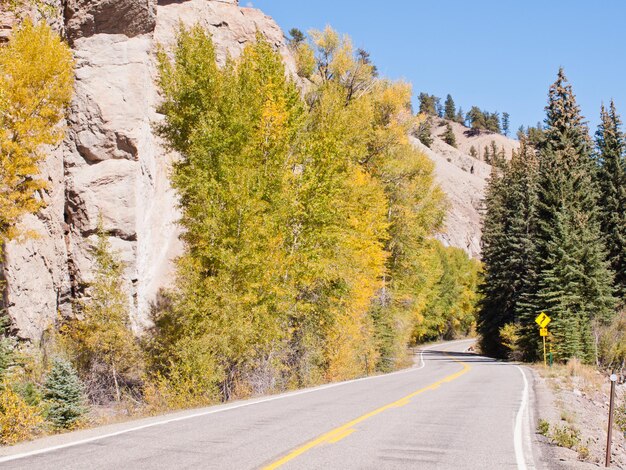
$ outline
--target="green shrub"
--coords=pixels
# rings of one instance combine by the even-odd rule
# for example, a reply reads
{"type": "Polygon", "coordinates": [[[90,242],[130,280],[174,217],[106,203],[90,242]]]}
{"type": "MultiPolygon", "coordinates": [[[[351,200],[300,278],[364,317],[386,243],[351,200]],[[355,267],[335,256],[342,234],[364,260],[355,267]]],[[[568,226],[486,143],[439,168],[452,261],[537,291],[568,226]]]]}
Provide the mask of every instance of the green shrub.
{"type": "Polygon", "coordinates": [[[67,361],[59,359],[54,359],[52,368],[47,377],[44,387],[44,393],[43,397],[47,405],[47,418],[56,428],[71,428],[76,426],[81,418],[87,411],[84,387],[72,365],[67,361]]]}
{"type": "Polygon", "coordinates": [[[564,425],[562,426],[555,426],[551,434],[551,438],[558,446],[574,449],[579,445],[580,441],[580,433],[578,429],[570,425],[564,425]]]}
{"type": "Polygon", "coordinates": [[[33,406],[39,406],[42,400],[41,391],[37,384],[31,381],[20,381],[12,384],[13,389],[21,396],[28,405],[33,406]]]}
{"type": "Polygon", "coordinates": [[[540,419],[537,426],[537,432],[542,435],[547,437],[548,435],[549,437],[550,426],[549,422],[543,419],[540,419]]]}

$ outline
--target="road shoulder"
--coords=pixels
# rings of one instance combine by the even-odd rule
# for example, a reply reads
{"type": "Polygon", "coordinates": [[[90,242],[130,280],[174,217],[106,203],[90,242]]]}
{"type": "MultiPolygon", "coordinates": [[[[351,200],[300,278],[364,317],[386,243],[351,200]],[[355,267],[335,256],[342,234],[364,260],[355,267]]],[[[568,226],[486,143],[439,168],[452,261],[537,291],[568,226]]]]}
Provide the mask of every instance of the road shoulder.
{"type": "MultiPolygon", "coordinates": [[[[538,468],[561,470],[596,469],[603,461],[602,453],[606,436],[606,428],[602,429],[603,413],[602,406],[595,406],[592,400],[586,397],[577,389],[570,390],[569,387],[563,387],[560,379],[540,374],[536,368],[530,366],[527,370],[532,371],[532,394],[531,398],[534,402],[533,410],[531,416],[531,432],[536,462],[538,468]],[[591,451],[586,461],[582,461],[579,451],[557,445],[552,438],[542,435],[538,430],[538,425],[541,420],[549,423],[551,432],[557,427],[562,428],[571,426],[580,431],[580,446],[591,451]],[[596,422],[596,427],[589,426],[589,420],[596,422]]],[[[620,454],[624,439],[620,434],[614,431],[614,437],[617,433],[615,446],[620,454]]],[[[623,468],[620,455],[612,468],[623,468]]]]}

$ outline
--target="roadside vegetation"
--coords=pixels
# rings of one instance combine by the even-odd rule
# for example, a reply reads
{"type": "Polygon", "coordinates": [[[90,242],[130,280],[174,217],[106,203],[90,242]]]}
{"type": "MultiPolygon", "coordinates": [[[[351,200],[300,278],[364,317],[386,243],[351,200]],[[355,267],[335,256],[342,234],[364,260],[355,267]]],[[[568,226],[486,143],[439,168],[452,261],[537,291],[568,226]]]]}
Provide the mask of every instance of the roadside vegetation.
{"type": "Polygon", "coordinates": [[[409,145],[408,135],[417,123],[410,110],[411,86],[380,78],[366,51],[353,49],[350,40],[329,28],[306,35],[293,30],[291,44],[306,91],[303,98],[295,83],[287,78],[280,56],[260,37],[239,58],[218,69],[211,39],[200,27],[180,30],[172,61],[164,50],[160,55],[160,82],[165,99],[161,110],[166,117],[160,133],[183,158],[174,168],[172,180],[180,195],[187,252],[178,262],[178,288],[167,294],[169,307],[158,312],[149,342],[147,370],[154,396],[172,406],[266,393],[391,370],[407,364],[407,346],[416,340],[464,334],[472,331],[478,266],[463,253],[443,247],[432,238],[443,222],[445,203],[441,190],[434,184],[432,163],[409,145]],[[450,286],[446,298],[436,297],[450,286]]]}
{"type": "MultiPolygon", "coordinates": [[[[299,78],[287,76],[280,55],[260,36],[240,56],[219,69],[211,37],[199,26],[180,30],[173,49],[159,51],[159,85],[163,94],[161,136],[182,158],[172,167],[172,183],[179,194],[185,252],[177,261],[177,280],[154,307],[153,327],[142,334],[131,329],[129,299],[122,282],[125,267],[100,222],[92,248],[93,276],[82,297],[75,300],[71,317],[59,317],[37,344],[16,340],[7,317],[1,318],[0,361],[0,443],[8,445],[46,433],[60,432],[131,416],[202,405],[393,370],[411,364],[408,346],[424,341],[473,334],[481,265],[460,249],[445,247],[432,237],[442,226],[447,201],[433,180],[433,164],[409,144],[408,137],[421,120],[412,114],[410,85],[380,78],[366,51],[353,49],[349,39],[330,29],[292,36],[291,48],[298,60],[299,78]]],[[[71,50],[44,24],[24,23],[0,51],[0,160],[0,242],[4,243],[37,235],[20,231],[19,218],[44,207],[46,184],[37,174],[47,146],[58,144],[63,136],[62,119],[74,86],[71,50]]]]}
{"type": "MultiPolygon", "coordinates": [[[[606,429],[608,417],[608,407],[610,386],[605,375],[593,365],[582,364],[578,359],[572,359],[566,364],[556,364],[548,369],[537,365],[536,370],[546,383],[555,409],[546,412],[538,421],[537,432],[547,438],[549,443],[575,452],[570,452],[560,449],[555,457],[565,461],[580,460],[599,464],[604,462],[606,446],[606,429]]],[[[626,463],[626,437],[625,420],[626,398],[624,385],[617,385],[613,438],[612,462],[620,468],[626,463]]]]}

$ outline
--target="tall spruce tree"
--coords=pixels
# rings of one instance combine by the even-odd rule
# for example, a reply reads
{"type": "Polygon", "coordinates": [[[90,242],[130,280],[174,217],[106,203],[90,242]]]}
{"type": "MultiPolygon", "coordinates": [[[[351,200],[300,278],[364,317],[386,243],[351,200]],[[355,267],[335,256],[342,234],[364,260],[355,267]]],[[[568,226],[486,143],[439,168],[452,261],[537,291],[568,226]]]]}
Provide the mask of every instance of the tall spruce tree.
{"type": "Polygon", "coordinates": [[[558,359],[563,360],[573,357],[590,360],[593,353],[592,326],[595,321],[609,319],[614,309],[614,299],[612,293],[612,274],[606,260],[605,250],[601,237],[597,200],[599,192],[594,180],[594,169],[587,126],[582,117],[571,87],[561,68],[555,83],[550,87],[544,139],[539,145],[538,218],[536,245],[537,280],[536,284],[535,313],[545,310],[553,319],[551,326],[555,351],[558,359]]]}
{"type": "Polygon", "coordinates": [[[493,168],[485,202],[486,213],[484,221],[482,242],[483,246],[484,280],[481,289],[483,297],[480,305],[478,327],[481,337],[481,347],[486,354],[503,357],[510,352],[503,344],[500,332],[504,325],[513,324],[519,325],[519,305],[532,287],[534,242],[533,237],[535,220],[536,176],[536,159],[534,151],[523,142],[519,152],[515,154],[509,164],[503,160],[502,165],[493,168]]]}
{"type": "Polygon", "coordinates": [[[455,120],[456,116],[456,107],[453,99],[451,95],[449,94],[448,93],[444,106],[444,118],[452,121],[455,120]]]}
{"type": "Polygon", "coordinates": [[[621,129],[622,122],[615,108],[615,103],[611,101],[608,111],[602,104],[601,113],[601,122],[596,133],[597,160],[599,168],[597,175],[597,179],[600,190],[600,208],[601,226],[611,266],[615,274],[615,287],[622,306],[626,295],[626,141],[621,129]]]}

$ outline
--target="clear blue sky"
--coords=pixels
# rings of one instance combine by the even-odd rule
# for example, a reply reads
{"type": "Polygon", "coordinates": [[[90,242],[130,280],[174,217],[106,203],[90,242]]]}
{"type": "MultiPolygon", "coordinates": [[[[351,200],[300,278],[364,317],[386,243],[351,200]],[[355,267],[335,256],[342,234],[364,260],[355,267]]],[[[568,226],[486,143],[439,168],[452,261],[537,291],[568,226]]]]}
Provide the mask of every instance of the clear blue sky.
{"type": "Polygon", "coordinates": [[[597,124],[600,104],[614,98],[619,112],[626,118],[626,0],[534,0],[520,1],[506,0],[444,1],[400,0],[396,1],[318,0],[307,1],[281,0],[239,0],[242,5],[250,3],[274,18],[286,32],[293,26],[305,31],[312,28],[320,29],[329,24],[339,31],[352,37],[355,46],[368,50],[383,75],[390,78],[402,78],[412,83],[415,95],[423,91],[445,98],[448,92],[466,112],[473,104],[490,111],[508,111],[511,116],[511,130],[543,120],[548,88],[555,78],[559,66],[563,66],[576,94],[584,115],[594,131],[597,124]]]}

